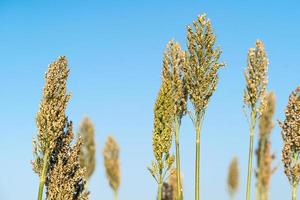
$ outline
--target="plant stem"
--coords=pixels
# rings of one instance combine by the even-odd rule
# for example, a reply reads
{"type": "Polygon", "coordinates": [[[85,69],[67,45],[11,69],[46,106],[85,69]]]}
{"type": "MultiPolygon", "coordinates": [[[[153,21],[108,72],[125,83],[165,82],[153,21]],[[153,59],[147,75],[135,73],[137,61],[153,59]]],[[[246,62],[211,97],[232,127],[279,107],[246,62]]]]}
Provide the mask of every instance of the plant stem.
{"type": "Polygon", "coordinates": [[[255,112],[256,111],[252,110],[251,114],[251,118],[250,135],[250,143],[249,147],[248,164],[248,168],[247,183],[246,200],[250,200],[251,181],[252,173],[252,166],[253,148],[254,135],[255,125],[255,112]]]}
{"type": "Polygon", "coordinates": [[[43,161],[43,166],[40,178],[39,186],[38,195],[38,200],[42,200],[43,195],[43,191],[46,178],[46,174],[48,169],[48,164],[49,152],[47,151],[44,156],[43,161]]]}
{"type": "Polygon", "coordinates": [[[292,186],[292,200],[296,200],[297,192],[297,184],[294,183],[292,186]]]}
{"type": "Polygon", "coordinates": [[[201,117],[197,116],[196,122],[195,126],[196,124],[196,152],[195,169],[195,200],[199,200],[200,198],[200,132],[201,126],[200,128],[201,123],[200,118],[201,117]]]}
{"type": "Polygon", "coordinates": [[[118,200],[118,191],[114,191],[114,200],[118,200]]]}
{"type": "Polygon", "coordinates": [[[178,200],[182,200],[182,193],[181,176],[180,163],[180,159],[179,142],[179,137],[180,123],[177,117],[176,116],[175,123],[175,132],[176,154],[176,169],[177,185],[177,194],[178,200]]]}
{"type": "Polygon", "coordinates": [[[158,187],[158,198],[156,199],[161,200],[162,198],[162,187],[163,185],[162,180],[159,180],[158,187]]]}

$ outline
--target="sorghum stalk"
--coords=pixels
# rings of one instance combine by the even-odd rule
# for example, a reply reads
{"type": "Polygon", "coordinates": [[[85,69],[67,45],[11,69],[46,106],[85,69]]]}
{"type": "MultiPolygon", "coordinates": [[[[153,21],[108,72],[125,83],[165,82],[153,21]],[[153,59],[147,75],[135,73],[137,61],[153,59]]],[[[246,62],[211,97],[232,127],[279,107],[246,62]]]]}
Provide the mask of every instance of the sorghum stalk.
{"type": "Polygon", "coordinates": [[[182,185],[180,176],[180,159],[179,142],[179,134],[180,124],[176,118],[175,121],[175,133],[176,153],[176,171],[177,177],[176,175],[177,183],[177,187],[176,189],[178,200],[181,200],[182,198],[182,185]]]}
{"type": "Polygon", "coordinates": [[[285,119],[283,123],[279,122],[281,128],[281,132],[284,144],[283,143],[282,155],[282,159],[284,166],[284,170],[292,188],[292,200],[296,200],[296,193],[297,189],[300,179],[300,163],[299,159],[300,149],[300,145],[299,141],[300,137],[300,117],[299,119],[300,113],[300,85],[292,93],[289,98],[288,104],[285,110],[285,119]]]}
{"type": "Polygon", "coordinates": [[[43,159],[43,164],[40,180],[39,185],[38,196],[38,200],[42,200],[44,186],[46,179],[46,175],[48,168],[49,156],[49,152],[46,152],[43,159]]]}
{"type": "Polygon", "coordinates": [[[170,154],[170,150],[172,142],[173,133],[174,109],[174,102],[172,98],[172,83],[170,78],[169,71],[165,63],[165,58],[164,60],[162,74],[162,81],[156,101],[154,107],[154,121],[152,142],[153,150],[155,161],[152,161],[152,166],[147,168],[157,183],[158,185],[158,199],[162,199],[162,187],[164,180],[172,166],[174,161],[174,156],[170,154]]]}
{"type": "Polygon", "coordinates": [[[107,139],[103,152],[104,162],[105,169],[106,171],[106,175],[110,186],[114,192],[114,194],[115,200],[119,199],[118,198],[118,191],[119,189],[121,176],[120,169],[119,153],[120,149],[119,146],[115,140],[112,136],[109,136],[107,139]]]}
{"type": "Polygon", "coordinates": [[[218,82],[218,70],[225,64],[218,62],[222,51],[217,47],[215,47],[216,37],[213,32],[211,23],[209,19],[206,19],[206,14],[198,16],[197,20],[193,22],[193,28],[188,25],[187,32],[187,42],[188,50],[186,54],[186,61],[183,67],[184,77],[186,84],[188,96],[194,108],[194,112],[189,112],[191,118],[195,127],[196,135],[196,148],[195,171],[195,199],[198,200],[200,199],[200,133],[202,121],[211,96],[215,90],[218,82]]]}
{"type": "Polygon", "coordinates": [[[256,42],[256,48],[251,48],[248,53],[247,64],[247,69],[245,69],[246,87],[244,91],[244,109],[248,108],[250,112],[250,131],[249,129],[250,134],[248,162],[247,185],[246,196],[246,200],[250,200],[251,186],[252,171],[252,167],[253,147],[254,135],[257,119],[259,118],[265,107],[265,93],[267,81],[268,62],[265,51],[262,41],[258,40],[256,42]]]}
{"type": "Polygon", "coordinates": [[[163,64],[163,69],[162,78],[169,81],[171,85],[171,100],[174,105],[173,110],[173,114],[174,114],[173,118],[175,138],[176,160],[176,168],[178,176],[177,177],[177,184],[178,186],[176,190],[178,199],[181,200],[183,195],[182,194],[182,190],[180,176],[181,171],[180,170],[180,161],[179,136],[181,121],[182,117],[186,114],[186,109],[187,93],[186,89],[185,80],[183,76],[183,66],[185,63],[185,52],[181,50],[180,44],[171,40],[167,45],[164,53],[163,64]]]}

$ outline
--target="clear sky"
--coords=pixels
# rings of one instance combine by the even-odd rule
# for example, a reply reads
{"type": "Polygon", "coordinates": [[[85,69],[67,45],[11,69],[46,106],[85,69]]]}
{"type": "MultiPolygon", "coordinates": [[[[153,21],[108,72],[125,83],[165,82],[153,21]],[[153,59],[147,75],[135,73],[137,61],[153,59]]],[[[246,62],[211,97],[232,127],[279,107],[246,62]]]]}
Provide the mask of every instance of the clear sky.
{"type": "MultiPolygon", "coordinates": [[[[220,79],[218,87],[209,105],[202,129],[201,148],[201,197],[207,200],[228,199],[226,188],[227,169],[230,161],[234,155],[238,156],[241,174],[241,184],[237,199],[244,199],[248,144],[248,129],[242,109],[243,91],[245,84],[243,73],[248,48],[253,47],[257,38],[263,39],[270,60],[268,89],[275,92],[277,104],[275,119],[283,119],[284,110],[290,93],[299,84],[300,64],[299,60],[300,46],[300,3],[296,1],[220,1],[212,0],[198,1],[156,0],[146,1],[126,0],[106,1],[99,0],[83,1],[66,0],[62,1],[18,1],[1,0],[0,5],[0,132],[1,136],[0,143],[0,200],[31,200],[37,198],[38,178],[31,168],[30,161],[33,157],[31,140],[36,134],[35,116],[38,108],[44,83],[44,74],[49,63],[61,55],[66,55],[69,61],[70,73],[67,90],[73,93],[66,113],[74,123],[74,131],[78,129],[78,124],[85,115],[91,116],[96,128],[97,152],[97,168],[89,184],[91,192],[91,199],[113,199],[112,193],[105,178],[102,156],[103,145],[108,134],[113,134],[117,139],[121,147],[122,180],[120,191],[120,199],[133,200],[154,200],[156,195],[156,185],[146,168],[153,158],[152,147],[153,105],[159,88],[163,49],[171,37],[178,41],[186,49],[185,29],[199,14],[206,12],[213,24],[218,43],[223,51],[222,60],[228,65],[220,71],[220,79]]],[[[190,120],[187,116],[183,122],[181,133],[182,168],[184,176],[184,194],[186,200],[194,199],[194,142],[195,134],[190,120]]],[[[272,178],[271,189],[271,200],[289,199],[290,189],[280,161],[282,142],[277,122],[272,137],[272,149],[277,155],[275,163],[279,168],[272,178]]]]}

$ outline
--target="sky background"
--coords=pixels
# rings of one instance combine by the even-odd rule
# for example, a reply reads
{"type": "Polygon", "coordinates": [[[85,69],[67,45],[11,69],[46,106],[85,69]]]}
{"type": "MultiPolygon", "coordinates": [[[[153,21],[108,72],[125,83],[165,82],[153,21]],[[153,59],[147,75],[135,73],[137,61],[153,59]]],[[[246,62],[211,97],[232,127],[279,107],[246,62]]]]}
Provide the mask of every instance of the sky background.
{"type": "MultiPolygon", "coordinates": [[[[186,27],[200,14],[205,12],[211,20],[217,37],[217,42],[223,51],[221,60],[227,64],[220,72],[220,80],[217,89],[210,102],[203,125],[201,140],[201,197],[208,200],[227,199],[226,182],[228,165],[233,156],[238,156],[240,167],[240,186],[237,199],[243,199],[245,195],[246,171],[249,137],[247,124],[242,110],[245,81],[243,75],[248,48],[254,47],[256,38],[263,39],[270,60],[268,89],[275,92],[277,105],[274,119],[284,119],[284,111],[290,92],[299,85],[300,63],[299,59],[300,45],[300,3],[296,1],[226,1],[205,0],[201,1],[154,0],[150,1],[123,0],[109,1],[77,1],[71,0],[57,1],[18,1],[0,0],[0,136],[0,200],[31,200],[37,198],[38,178],[31,169],[32,149],[32,137],[37,134],[35,116],[38,109],[44,83],[44,77],[48,64],[61,55],[68,56],[70,72],[67,89],[73,94],[68,106],[67,114],[74,123],[74,132],[78,131],[78,124],[85,115],[89,116],[95,124],[97,149],[97,167],[89,183],[91,194],[89,199],[113,199],[113,194],[108,185],[103,166],[102,151],[107,135],[113,134],[121,146],[121,158],[122,178],[119,199],[132,200],[155,200],[157,185],[146,169],[153,159],[152,148],[153,107],[159,87],[163,53],[165,45],[172,38],[180,42],[186,50],[186,27]]],[[[194,199],[194,179],[195,135],[191,121],[185,116],[181,130],[181,160],[184,177],[184,194],[186,200],[194,199]]],[[[282,168],[281,157],[282,142],[279,128],[277,122],[272,135],[272,148],[277,157],[273,165],[280,166],[272,178],[270,199],[275,200],[290,198],[290,187],[282,168]]]]}

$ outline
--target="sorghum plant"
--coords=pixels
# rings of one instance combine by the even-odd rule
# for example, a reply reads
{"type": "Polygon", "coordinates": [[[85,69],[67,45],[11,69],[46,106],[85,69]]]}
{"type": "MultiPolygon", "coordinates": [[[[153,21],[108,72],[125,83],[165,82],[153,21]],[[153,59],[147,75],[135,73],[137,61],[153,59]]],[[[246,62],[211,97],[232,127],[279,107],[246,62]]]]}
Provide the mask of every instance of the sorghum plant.
{"type": "Polygon", "coordinates": [[[220,67],[224,66],[224,64],[219,62],[221,51],[215,44],[216,40],[216,37],[213,32],[210,20],[206,18],[206,14],[198,16],[197,20],[193,22],[193,28],[188,25],[187,32],[187,42],[188,50],[186,54],[186,62],[183,68],[184,76],[189,98],[194,108],[194,112],[189,112],[189,113],[194,125],[196,133],[196,149],[195,172],[195,199],[200,200],[200,132],[201,126],[210,98],[215,90],[218,82],[218,71],[220,67]]]}
{"type": "Polygon", "coordinates": [[[256,188],[256,200],[267,200],[269,191],[270,179],[272,174],[274,170],[272,167],[272,162],[276,156],[270,153],[271,142],[270,141],[270,135],[272,130],[274,126],[272,120],[275,110],[275,96],[271,91],[266,97],[266,107],[261,116],[259,120],[259,139],[258,148],[256,152],[257,156],[257,166],[256,175],[257,179],[256,188]]]}
{"type": "Polygon", "coordinates": [[[152,166],[147,168],[156,181],[158,185],[158,200],[162,200],[162,189],[164,181],[174,161],[174,156],[170,154],[170,150],[172,142],[172,138],[173,118],[174,115],[173,110],[174,106],[172,98],[171,84],[171,80],[163,75],[162,78],[162,83],[155,103],[154,110],[154,117],[153,140],[153,150],[155,161],[152,161],[152,166]]]}
{"type": "Polygon", "coordinates": [[[247,185],[246,200],[250,200],[251,181],[252,173],[252,165],[253,149],[254,133],[257,121],[264,109],[265,105],[265,92],[267,83],[267,79],[268,61],[264,47],[263,42],[257,39],[256,44],[256,48],[250,48],[248,53],[247,64],[247,68],[245,71],[246,87],[244,91],[244,109],[248,120],[250,114],[250,142],[249,149],[248,166],[247,185]]]}
{"type": "Polygon", "coordinates": [[[35,159],[33,162],[33,170],[39,175],[40,179],[38,194],[38,200],[42,199],[44,186],[45,184],[47,189],[46,194],[46,200],[84,200],[88,199],[87,193],[84,190],[85,184],[84,171],[79,164],[79,156],[81,143],[79,139],[72,147],[73,134],[72,129],[72,122],[68,121],[65,111],[70,95],[66,93],[66,83],[69,72],[66,57],[59,57],[58,60],[49,65],[48,70],[45,76],[46,83],[43,91],[43,95],[37,115],[36,120],[38,131],[37,141],[34,139],[33,143],[35,159]]]}
{"type": "Polygon", "coordinates": [[[176,195],[178,200],[182,200],[182,190],[180,178],[180,161],[179,138],[179,134],[181,123],[182,117],[186,114],[187,96],[187,91],[185,85],[185,81],[183,75],[182,69],[185,61],[185,53],[180,47],[179,43],[175,43],[172,39],[168,44],[165,51],[163,61],[163,79],[170,79],[171,87],[171,93],[172,99],[174,106],[173,110],[174,116],[173,115],[174,123],[175,142],[176,156],[176,170],[179,175],[177,179],[177,184],[178,186],[175,191],[175,187],[173,191],[178,193],[176,195]]]}
{"type": "Polygon", "coordinates": [[[79,129],[78,136],[82,138],[82,143],[80,154],[80,165],[86,169],[85,175],[86,181],[90,178],[94,171],[96,163],[95,158],[95,135],[94,126],[90,118],[86,117],[82,120],[82,121],[79,127],[79,129]]]}
{"type": "Polygon", "coordinates": [[[300,111],[300,86],[298,86],[296,90],[292,92],[289,98],[288,104],[285,111],[285,119],[283,123],[279,122],[280,126],[282,130],[282,137],[284,142],[282,152],[282,159],[284,166],[284,170],[287,177],[292,187],[292,200],[296,200],[297,188],[299,183],[300,177],[300,163],[299,159],[300,151],[300,111]]]}
{"type": "Polygon", "coordinates": [[[115,200],[119,199],[118,198],[118,192],[120,184],[120,179],[121,179],[119,155],[120,150],[118,145],[114,138],[111,136],[110,135],[107,139],[103,152],[104,160],[104,164],[106,171],[106,175],[109,182],[110,187],[113,189],[114,193],[115,200]]]}
{"type": "Polygon", "coordinates": [[[227,181],[227,185],[229,194],[232,199],[233,199],[238,189],[239,185],[239,174],[238,161],[236,157],[234,157],[231,162],[229,167],[227,181]]]}

